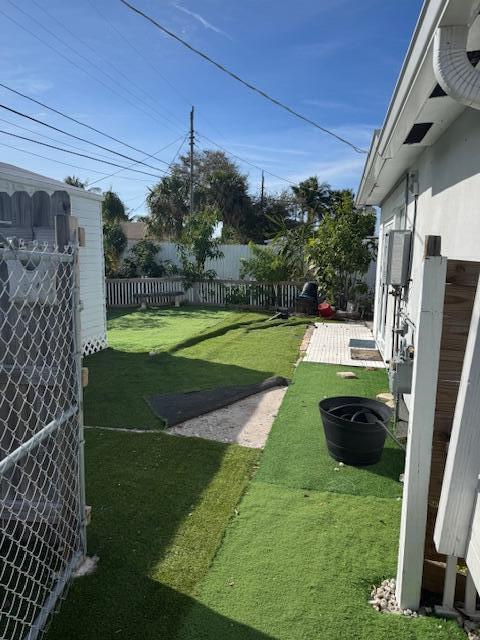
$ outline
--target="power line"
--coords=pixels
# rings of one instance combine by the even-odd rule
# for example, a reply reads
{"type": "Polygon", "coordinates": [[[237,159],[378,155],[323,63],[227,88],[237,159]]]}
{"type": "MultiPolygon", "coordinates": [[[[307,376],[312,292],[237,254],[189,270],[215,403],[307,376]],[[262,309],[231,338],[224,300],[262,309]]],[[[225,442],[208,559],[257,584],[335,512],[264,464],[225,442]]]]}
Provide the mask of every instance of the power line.
{"type": "MultiPolygon", "coordinates": [[[[68,115],[63,112],[48,105],[28,95],[10,87],[0,82],[0,87],[5,89],[42,107],[73,122],[113,141],[139,153],[146,154],[146,152],[123,141],[92,126],[82,122],[74,117],[68,115]]],[[[148,154],[146,158],[154,158],[154,154],[148,154]]],[[[162,162],[160,159],[156,158],[157,159],[162,162]]]]}
{"type": "Polygon", "coordinates": [[[73,151],[59,147],[23,136],[10,132],[0,129],[0,133],[31,142],[63,152],[81,157],[87,158],[94,161],[106,164],[128,170],[136,173],[140,173],[146,175],[151,176],[157,179],[161,177],[157,175],[143,171],[123,166],[109,161],[85,154],[73,151]]]}
{"type": "Polygon", "coordinates": [[[202,138],[206,140],[220,149],[239,160],[259,170],[259,171],[263,171],[267,174],[275,178],[283,181],[292,185],[296,185],[297,183],[287,178],[278,175],[234,153],[225,147],[219,144],[208,137],[202,134],[197,131],[197,135],[202,138]]]}
{"type": "MultiPolygon", "coordinates": [[[[78,147],[67,142],[63,140],[49,136],[40,132],[21,125],[15,122],[0,117],[0,122],[3,122],[23,131],[26,131],[35,135],[43,138],[60,144],[64,144],[70,148],[80,151],[90,152],[90,150],[82,147],[78,147]]],[[[99,153],[97,156],[107,158],[111,157],[99,153]]]]}
{"type": "MultiPolygon", "coordinates": [[[[75,33],[55,16],[39,3],[35,0],[31,0],[35,6],[41,10],[48,18],[57,24],[77,42],[82,44],[87,49],[93,51],[92,47],[75,33]]],[[[132,85],[148,99],[156,104],[156,99],[153,97],[138,84],[124,73],[120,68],[100,54],[101,59],[117,73],[127,81],[128,85],[132,85]]],[[[165,119],[173,125],[177,127],[181,122],[177,116],[161,105],[158,105],[173,116],[177,121],[176,123],[170,118],[161,113],[143,100],[136,96],[134,92],[124,86],[124,90],[128,91],[132,95],[138,100],[157,113],[161,117],[165,119]]],[[[103,68],[90,59],[84,56],[76,50],[71,48],[77,55],[90,62],[90,64],[114,81],[117,80],[110,75],[106,73],[103,68]]],[[[42,24],[41,26],[59,40],[57,35],[46,28],[42,24]]],[[[23,12],[16,4],[17,11],[18,10],[23,12]]],[[[33,16],[26,14],[33,20],[33,16]]]]}
{"type": "Polygon", "coordinates": [[[156,20],[131,4],[126,0],[119,0],[131,10],[141,16],[162,31],[205,60],[249,89],[298,118],[310,124],[316,128],[329,135],[352,148],[356,153],[367,154],[366,150],[362,149],[351,142],[307,117],[296,111],[287,105],[274,98],[258,87],[243,79],[235,73],[231,71],[226,67],[198,49],[194,47],[176,34],[163,26],[156,20]]]}
{"type": "MultiPolygon", "coordinates": [[[[36,33],[28,28],[23,24],[19,22],[0,9],[0,13],[17,26],[32,36],[54,52],[90,78],[94,80],[122,99],[126,101],[135,108],[141,111],[150,118],[158,122],[158,118],[153,115],[137,104],[97,77],[48,42],[43,39],[36,33]]],[[[94,64],[81,54],[76,51],[72,46],[64,42],[61,38],[45,27],[37,20],[8,0],[10,4],[37,24],[41,26],[47,33],[51,33],[64,46],[72,51],[81,58],[85,60],[90,64],[94,64]]],[[[103,70],[100,71],[105,75],[113,79],[114,84],[117,85],[118,81],[103,70]]],[[[139,100],[129,89],[126,90],[139,100]]],[[[164,123],[160,123],[164,126],[164,123]]]]}
{"type": "Polygon", "coordinates": [[[144,198],[140,204],[135,207],[135,208],[129,211],[130,216],[132,214],[133,214],[145,204],[146,204],[146,198],[144,198]]]}
{"type": "MultiPolygon", "coordinates": [[[[101,175],[107,175],[97,170],[88,168],[57,160],[53,158],[39,154],[4,143],[0,142],[0,145],[7,148],[23,153],[39,158],[72,168],[83,171],[94,173],[101,175]]],[[[122,179],[133,181],[142,182],[151,182],[150,180],[143,178],[136,178],[128,176],[123,176],[122,179]]],[[[15,174],[21,176],[22,178],[21,174],[15,174]]]]}
{"type": "MultiPolygon", "coordinates": [[[[195,102],[195,101],[183,94],[159,69],[157,65],[153,64],[151,58],[144,54],[142,50],[134,45],[130,39],[126,37],[116,25],[110,20],[109,20],[96,4],[91,0],[86,0],[90,6],[110,28],[113,31],[117,34],[119,38],[129,46],[132,50],[136,52],[139,57],[143,59],[145,63],[149,65],[164,82],[168,84],[173,91],[189,106],[195,102]]],[[[213,129],[223,138],[225,137],[215,124],[211,120],[207,118],[205,114],[201,114],[201,116],[209,126],[213,129]]],[[[173,115],[171,111],[163,108],[173,115]]]]}
{"type": "MultiPolygon", "coordinates": [[[[173,91],[189,105],[193,102],[185,96],[168,78],[164,76],[157,66],[153,64],[150,58],[144,54],[142,50],[134,45],[129,38],[127,38],[113,22],[109,20],[96,4],[90,0],[86,0],[90,6],[104,22],[108,25],[111,30],[115,32],[120,39],[124,42],[157,73],[162,80],[170,86],[173,91]]],[[[165,108],[168,112],[176,118],[176,116],[169,110],[165,108]]]]}
{"type": "MultiPolygon", "coordinates": [[[[174,144],[180,139],[182,139],[182,142],[179,148],[180,149],[183,145],[185,141],[188,134],[182,138],[181,136],[160,149],[155,153],[161,153],[159,152],[163,151],[174,144]]],[[[122,168],[121,170],[115,172],[97,180],[90,185],[95,184],[102,181],[115,176],[122,172],[122,168]]],[[[129,165],[129,168],[133,167],[136,163],[131,164],[133,165],[129,165]]],[[[173,164],[174,159],[170,164],[169,167],[173,164]]]]}
{"type": "MultiPolygon", "coordinates": [[[[30,120],[48,128],[63,134],[101,149],[112,154],[145,166],[154,170],[162,172],[163,170],[159,168],[122,153],[81,137],[49,124],[41,120],[0,103],[0,108],[6,110],[19,116],[30,120]]],[[[169,164],[164,161],[157,158],[155,159],[167,165],[169,164]]]]}
{"type": "Polygon", "coordinates": [[[176,160],[189,134],[187,133],[185,137],[183,139],[174,156],[171,162],[170,163],[170,167],[172,167],[176,160]]]}

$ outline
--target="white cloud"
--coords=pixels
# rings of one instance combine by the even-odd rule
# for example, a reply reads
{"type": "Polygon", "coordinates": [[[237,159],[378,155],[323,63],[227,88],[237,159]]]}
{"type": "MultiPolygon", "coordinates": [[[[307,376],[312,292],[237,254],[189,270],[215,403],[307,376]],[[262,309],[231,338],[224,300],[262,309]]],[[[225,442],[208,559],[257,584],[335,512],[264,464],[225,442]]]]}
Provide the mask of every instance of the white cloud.
{"type": "Polygon", "coordinates": [[[214,25],[206,19],[201,15],[188,9],[185,7],[175,2],[172,2],[173,6],[184,13],[196,19],[205,28],[211,30],[228,38],[230,38],[229,34],[214,25]]]}

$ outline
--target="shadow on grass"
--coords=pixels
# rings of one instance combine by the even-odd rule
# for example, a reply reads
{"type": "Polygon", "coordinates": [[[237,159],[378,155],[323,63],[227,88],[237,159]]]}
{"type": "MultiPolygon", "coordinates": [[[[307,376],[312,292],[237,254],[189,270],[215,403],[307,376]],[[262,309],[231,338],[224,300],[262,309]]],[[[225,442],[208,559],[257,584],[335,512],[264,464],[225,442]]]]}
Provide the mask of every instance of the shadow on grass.
{"type": "Polygon", "coordinates": [[[145,329],[154,329],[169,326],[174,319],[191,319],[193,322],[209,318],[215,323],[220,322],[227,311],[223,308],[183,307],[163,307],[151,308],[142,310],[138,306],[118,309],[109,309],[107,315],[110,325],[110,329],[134,331],[141,331],[145,329]]]}
{"type": "MultiPolygon", "coordinates": [[[[89,553],[100,556],[95,574],[75,580],[59,615],[55,617],[47,640],[89,640],[118,638],[132,640],[174,639],[186,612],[195,602],[191,596],[195,586],[207,572],[233,511],[249,480],[258,457],[257,452],[203,440],[181,438],[159,434],[133,434],[92,430],[86,433],[87,498],[93,509],[92,523],[88,530],[89,553]]],[[[205,639],[237,637],[260,640],[268,637],[202,607],[202,622],[205,626],[205,639]]]]}
{"type": "Polygon", "coordinates": [[[194,346],[210,339],[216,338],[225,335],[231,331],[242,328],[247,328],[253,325],[258,325],[260,321],[262,325],[256,328],[264,329],[269,327],[265,325],[258,318],[254,320],[242,321],[228,324],[228,325],[188,338],[170,348],[168,351],[171,353],[175,353],[186,348],[194,346]]]}
{"type": "Polygon", "coordinates": [[[85,390],[85,424],[92,426],[115,427],[162,428],[164,423],[152,413],[145,400],[146,396],[182,391],[199,390],[229,385],[240,385],[257,383],[275,374],[271,371],[260,371],[239,366],[183,357],[166,352],[162,352],[152,357],[145,353],[127,352],[108,349],[88,357],[87,363],[89,370],[89,385],[85,390]]]}
{"type": "MultiPolygon", "coordinates": [[[[377,464],[368,466],[360,467],[364,471],[399,482],[399,475],[404,470],[405,454],[395,443],[388,442],[384,449],[380,460],[377,464]]],[[[399,483],[399,487],[403,486],[399,483]]]]}

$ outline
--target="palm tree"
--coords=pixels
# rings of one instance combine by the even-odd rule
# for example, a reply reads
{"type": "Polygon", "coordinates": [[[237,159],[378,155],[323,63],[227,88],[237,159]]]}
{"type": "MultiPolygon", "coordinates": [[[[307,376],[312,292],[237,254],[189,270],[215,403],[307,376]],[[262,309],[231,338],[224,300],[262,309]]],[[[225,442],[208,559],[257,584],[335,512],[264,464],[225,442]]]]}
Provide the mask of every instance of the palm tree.
{"type": "Polygon", "coordinates": [[[303,220],[309,223],[319,222],[328,210],[331,203],[331,187],[327,182],[319,183],[318,176],[313,176],[301,182],[296,186],[292,186],[292,190],[303,215],[303,220]]]}
{"type": "Polygon", "coordinates": [[[179,239],[181,235],[185,218],[188,214],[188,182],[176,173],[163,177],[160,181],[149,193],[147,197],[147,203],[150,213],[144,220],[151,235],[159,239],[167,237],[173,239],[179,239]]]}

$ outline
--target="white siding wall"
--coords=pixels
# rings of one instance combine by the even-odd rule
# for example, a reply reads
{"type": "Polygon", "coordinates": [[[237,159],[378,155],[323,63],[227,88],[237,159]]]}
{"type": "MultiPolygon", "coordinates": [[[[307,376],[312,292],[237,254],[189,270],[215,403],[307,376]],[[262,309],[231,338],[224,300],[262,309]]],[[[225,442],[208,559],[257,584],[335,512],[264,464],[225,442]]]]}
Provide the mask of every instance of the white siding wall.
{"type": "Polygon", "coordinates": [[[83,303],[83,310],[81,316],[82,340],[85,352],[89,353],[107,347],[106,331],[104,265],[103,252],[103,234],[101,220],[101,202],[97,196],[80,193],[59,182],[13,167],[11,173],[0,173],[0,190],[12,194],[16,191],[25,191],[32,195],[37,191],[42,190],[50,194],[57,190],[64,190],[69,193],[71,202],[71,214],[77,217],[79,225],[85,228],[86,238],[86,246],[80,249],[80,266],[81,296],[83,303]]]}
{"type": "MultiPolygon", "coordinates": [[[[442,239],[442,254],[450,259],[480,261],[480,113],[472,109],[466,109],[436,143],[424,151],[410,171],[418,171],[419,191],[413,246],[412,279],[409,289],[406,310],[411,319],[416,317],[419,302],[421,269],[425,235],[440,235],[442,239]]],[[[401,183],[382,204],[380,233],[389,220],[395,219],[394,228],[412,228],[414,219],[414,198],[409,195],[405,218],[401,216],[401,209],[405,204],[405,182],[401,183]]],[[[385,357],[389,357],[388,335],[392,329],[393,315],[390,310],[388,315],[385,357]]],[[[376,326],[381,312],[381,295],[378,287],[376,302],[376,326]]],[[[389,295],[389,309],[393,302],[389,295]]]]}
{"type": "MultiPolygon", "coordinates": [[[[410,295],[410,305],[414,310],[418,306],[419,286],[414,285],[420,272],[423,247],[423,239],[425,235],[440,235],[442,239],[442,254],[451,259],[480,260],[480,113],[472,109],[467,109],[435,144],[423,153],[414,169],[418,171],[420,191],[414,244],[413,285],[410,295]]],[[[408,213],[410,224],[413,217],[413,203],[410,203],[408,213]]]]}
{"type": "Polygon", "coordinates": [[[379,234],[379,242],[377,268],[376,299],[375,304],[375,333],[380,350],[386,359],[390,358],[392,343],[393,307],[393,298],[388,294],[387,287],[382,287],[381,282],[385,244],[385,233],[393,229],[405,229],[406,189],[406,181],[402,180],[391,193],[382,206],[379,234]]]}
{"type": "Polygon", "coordinates": [[[71,194],[72,215],[77,217],[79,226],[84,227],[86,239],[85,246],[80,248],[80,276],[81,296],[83,307],[81,316],[82,340],[86,354],[107,347],[106,329],[105,286],[103,244],[103,235],[101,217],[101,203],[97,200],[81,197],[71,194]]]}

